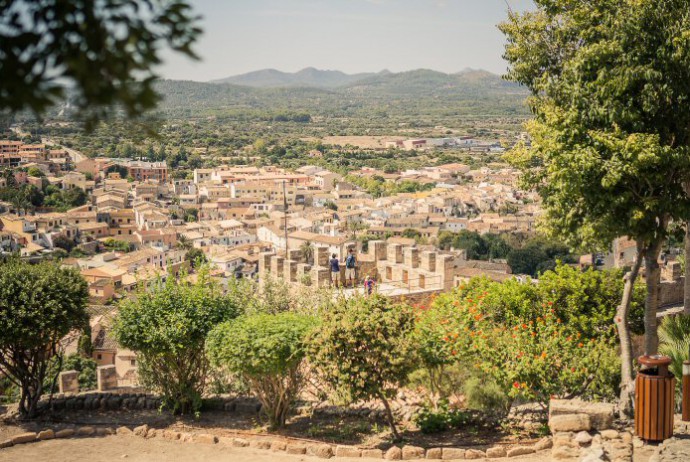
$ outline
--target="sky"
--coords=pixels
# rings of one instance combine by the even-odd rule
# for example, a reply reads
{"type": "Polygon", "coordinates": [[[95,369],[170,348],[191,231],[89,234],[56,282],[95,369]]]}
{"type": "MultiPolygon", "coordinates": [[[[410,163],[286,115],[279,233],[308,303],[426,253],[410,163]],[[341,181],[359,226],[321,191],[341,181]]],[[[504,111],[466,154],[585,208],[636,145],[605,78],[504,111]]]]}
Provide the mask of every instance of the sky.
{"type": "MultiPolygon", "coordinates": [[[[205,32],[194,48],[202,60],[196,61],[167,52],[158,73],[164,78],[186,80],[207,81],[267,68],[293,72],[309,67],[327,70],[339,70],[347,73],[388,71],[397,72],[423,68],[452,73],[468,68],[483,69],[496,73],[504,73],[506,64],[502,57],[504,38],[496,25],[507,17],[508,8],[505,0],[189,0],[195,12],[201,16],[200,25],[205,32]]],[[[523,11],[533,7],[532,0],[507,0],[512,10],[523,11]]]]}

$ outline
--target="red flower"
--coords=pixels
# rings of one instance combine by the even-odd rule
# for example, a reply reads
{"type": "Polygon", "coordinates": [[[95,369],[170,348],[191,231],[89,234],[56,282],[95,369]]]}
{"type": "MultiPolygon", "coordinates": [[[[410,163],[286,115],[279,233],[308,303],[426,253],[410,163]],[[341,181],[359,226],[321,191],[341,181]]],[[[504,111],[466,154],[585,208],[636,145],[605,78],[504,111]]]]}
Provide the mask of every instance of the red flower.
{"type": "Polygon", "coordinates": [[[516,381],[513,384],[514,388],[515,388],[519,389],[520,387],[520,383],[516,381]]]}

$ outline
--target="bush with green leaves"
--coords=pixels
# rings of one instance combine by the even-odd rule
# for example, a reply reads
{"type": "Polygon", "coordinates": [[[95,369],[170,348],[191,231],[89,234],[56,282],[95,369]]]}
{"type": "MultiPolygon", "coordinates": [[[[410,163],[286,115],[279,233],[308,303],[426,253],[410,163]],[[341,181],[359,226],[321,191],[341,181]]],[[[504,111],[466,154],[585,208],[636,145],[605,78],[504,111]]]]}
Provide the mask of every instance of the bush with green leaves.
{"type": "Polygon", "coordinates": [[[388,422],[396,440],[400,438],[388,400],[394,397],[407,380],[414,367],[414,348],[412,334],[414,326],[414,315],[410,307],[396,303],[386,297],[375,295],[370,297],[356,297],[344,299],[323,313],[320,327],[310,338],[310,360],[319,372],[319,376],[340,396],[349,401],[380,399],[385,408],[388,422]]]}
{"type": "Polygon", "coordinates": [[[456,409],[450,408],[447,401],[444,400],[440,402],[439,406],[433,409],[427,408],[423,408],[414,418],[415,423],[419,428],[421,432],[426,434],[437,433],[452,429],[458,429],[465,428],[470,425],[475,425],[479,423],[471,413],[466,410],[456,409]]]}
{"type": "Polygon", "coordinates": [[[178,279],[169,274],[165,282],[159,280],[157,285],[148,288],[142,285],[135,296],[122,300],[114,326],[114,332],[119,345],[137,352],[139,363],[139,380],[145,387],[162,395],[165,405],[177,414],[199,411],[201,404],[201,396],[205,389],[208,375],[208,362],[204,347],[207,334],[218,324],[236,317],[241,313],[241,307],[230,297],[224,294],[222,290],[209,276],[208,267],[201,267],[194,283],[183,273],[178,279]]]}
{"type": "Polygon", "coordinates": [[[682,367],[683,361],[690,361],[690,315],[679,314],[681,315],[669,316],[664,317],[659,327],[658,333],[660,342],[659,347],[659,352],[671,358],[672,362],[670,366],[670,371],[674,374],[677,379],[676,385],[678,394],[680,394],[681,388],[682,367]]]}
{"type": "Polygon", "coordinates": [[[24,417],[33,417],[38,414],[37,404],[43,393],[51,359],[60,352],[60,342],[70,332],[83,329],[88,323],[88,315],[85,308],[88,300],[88,286],[77,270],[60,268],[57,264],[46,262],[34,265],[12,258],[0,264],[0,375],[5,375],[20,389],[19,412],[24,417]]]}
{"type": "Polygon", "coordinates": [[[306,347],[305,340],[317,321],[314,317],[288,312],[274,314],[262,313],[245,316],[220,324],[209,333],[207,341],[207,349],[211,364],[215,367],[240,376],[262,403],[262,411],[267,416],[271,429],[284,426],[290,409],[302,388],[304,381],[304,370],[303,363],[306,347]]]}
{"type": "Polygon", "coordinates": [[[50,367],[50,372],[44,385],[45,390],[49,390],[53,385],[52,377],[64,371],[76,371],[79,373],[78,377],[79,391],[93,390],[97,388],[97,364],[91,357],[85,357],[75,353],[67,356],[63,358],[59,357],[54,357],[50,367]]]}

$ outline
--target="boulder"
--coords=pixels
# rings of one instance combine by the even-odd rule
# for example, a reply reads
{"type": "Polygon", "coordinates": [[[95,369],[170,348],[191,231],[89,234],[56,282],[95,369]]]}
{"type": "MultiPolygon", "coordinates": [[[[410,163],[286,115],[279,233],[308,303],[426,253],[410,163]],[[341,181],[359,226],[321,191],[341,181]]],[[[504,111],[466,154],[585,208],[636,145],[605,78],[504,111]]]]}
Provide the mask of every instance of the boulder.
{"type": "Polygon", "coordinates": [[[382,459],[383,457],[383,451],[380,449],[363,449],[362,451],[361,458],[382,459]]]}
{"type": "Polygon", "coordinates": [[[311,445],[307,447],[307,454],[315,456],[321,458],[325,458],[327,459],[333,457],[333,449],[330,445],[324,444],[314,444],[316,445],[311,445]]]}
{"type": "Polygon", "coordinates": [[[285,441],[279,440],[275,440],[271,442],[271,446],[270,448],[271,450],[276,452],[285,451],[287,444],[285,441]]]}
{"type": "Polygon", "coordinates": [[[396,446],[392,446],[394,447],[389,448],[384,455],[384,459],[389,460],[401,460],[402,458],[402,449],[396,446]]]}
{"type": "Polygon", "coordinates": [[[507,457],[515,457],[517,456],[531,454],[535,452],[534,448],[530,446],[519,446],[511,448],[507,451],[507,457]]]}
{"type": "Polygon", "coordinates": [[[40,440],[49,440],[55,438],[55,434],[53,430],[51,429],[47,429],[38,433],[37,438],[40,440]]]}
{"type": "Polygon", "coordinates": [[[306,447],[301,445],[288,445],[286,448],[286,452],[287,454],[298,455],[302,455],[306,453],[306,447]]]}
{"type": "Polygon", "coordinates": [[[561,415],[584,414],[590,417],[591,427],[584,430],[589,430],[593,428],[599,431],[612,428],[615,412],[614,404],[610,403],[601,403],[589,402],[578,399],[567,400],[559,399],[551,399],[549,405],[549,422],[553,417],[561,415]]]}
{"type": "Polygon", "coordinates": [[[106,436],[115,434],[115,432],[112,428],[108,427],[99,427],[97,428],[96,429],[96,435],[99,436],[106,436]]]}
{"type": "Polygon", "coordinates": [[[576,434],[574,440],[576,442],[581,446],[585,446],[590,444],[591,443],[593,438],[592,437],[589,433],[585,431],[581,431],[576,434]]]}
{"type": "Polygon", "coordinates": [[[486,454],[487,458],[499,458],[506,457],[507,455],[507,451],[505,447],[501,446],[497,446],[487,449],[486,454]]]}
{"type": "Polygon", "coordinates": [[[539,451],[552,448],[553,446],[553,440],[549,437],[545,437],[541,439],[538,442],[533,445],[535,451],[539,451]]]}
{"type": "Polygon", "coordinates": [[[267,450],[271,448],[271,442],[267,440],[252,440],[250,443],[250,447],[258,449],[267,450]]]}
{"type": "Polygon", "coordinates": [[[574,459],[579,458],[580,453],[578,448],[575,448],[567,446],[559,446],[561,447],[556,447],[552,450],[551,455],[552,460],[563,460],[574,459]]]}
{"type": "Polygon", "coordinates": [[[600,432],[601,436],[604,440],[609,440],[616,439],[620,436],[619,435],[618,431],[610,429],[606,430],[604,430],[600,432]]]}
{"type": "Polygon", "coordinates": [[[65,429],[58,431],[55,433],[55,437],[58,438],[66,438],[71,437],[75,435],[75,430],[73,429],[65,429]]]}
{"type": "Polygon", "coordinates": [[[405,445],[402,449],[402,460],[409,460],[420,459],[424,458],[425,451],[424,448],[409,445],[405,445]]]}
{"type": "Polygon", "coordinates": [[[85,426],[77,429],[76,434],[78,436],[83,436],[83,437],[87,436],[91,436],[95,435],[96,432],[94,427],[89,426],[85,426]]]}
{"type": "Polygon", "coordinates": [[[121,426],[117,428],[116,433],[118,435],[133,435],[133,431],[127,427],[125,426],[121,426]]]}
{"type": "Polygon", "coordinates": [[[431,448],[426,450],[426,459],[442,459],[442,448],[431,448]]]}
{"type": "Polygon", "coordinates": [[[344,457],[357,458],[361,457],[361,450],[355,447],[349,446],[338,445],[335,449],[335,457],[344,457]]]}
{"type": "Polygon", "coordinates": [[[9,448],[7,447],[12,447],[14,444],[11,439],[7,439],[9,440],[0,441],[0,449],[9,448]]]}
{"type": "Polygon", "coordinates": [[[443,448],[442,455],[442,460],[446,460],[465,459],[465,449],[457,448],[443,448]]]}
{"type": "Polygon", "coordinates": [[[549,426],[552,433],[561,432],[574,432],[587,431],[591,430],[592,426],[590,417],[586,414],[569,414],[567,415],[558,415],[554,416],[549,419],[549,426]]]}
{"type": "Polygon", "coordinates": [[[134,435],[138,436],[145,437],[149,429],[148,425],[144,424],[145,425],[138,426],[133,429],[133,431],[134,435]]]}
{"type": "Polygon", "coordinates": [[[37,440],[37,433],[33,432],[28,432],[11,436],[11,440],[14,445],[28,443],[32,442],[37,440]]]}
{"type": "Polygon", "coordinates": [[[248,447],[250,443],[249,442],[249,441],[243,438],[234,438],[232,441],[232,445],[235,447],[248,447]]]}
{"type": "Polygon", "coordinates": [[[465,459],[482,459],[486,457],[486,453],[483,451],[475,449],[467,449],[464,454],[465,459]]]}

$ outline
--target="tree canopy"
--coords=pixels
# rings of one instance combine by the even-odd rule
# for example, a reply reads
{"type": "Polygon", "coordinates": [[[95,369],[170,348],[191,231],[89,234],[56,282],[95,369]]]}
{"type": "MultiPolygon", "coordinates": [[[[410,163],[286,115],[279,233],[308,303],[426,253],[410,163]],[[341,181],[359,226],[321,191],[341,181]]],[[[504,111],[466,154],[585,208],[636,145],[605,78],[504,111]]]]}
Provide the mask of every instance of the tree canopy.
{"type": "Polygon", "coordinates": [[[10,0],[0,2],[0,74],[5,76],[0,82],[0,111],[18,112],[27,109],[39,115],[68,96],[72,105],[77,107],[89,125],[107,114],[110,106],[119,105],[129,117],[136,116],[155,106],[159,98],[152,85],[156,77],[152,67],[161,63],[162,44],[191,58],[196,57],[191,48],[201,31],[196,25],[197,19],[191,12],[187,2],[178,0],[151,1],[143,0],[122,1],[118,0],[78,0],[67,2],[59,0],[10,0]]]}

